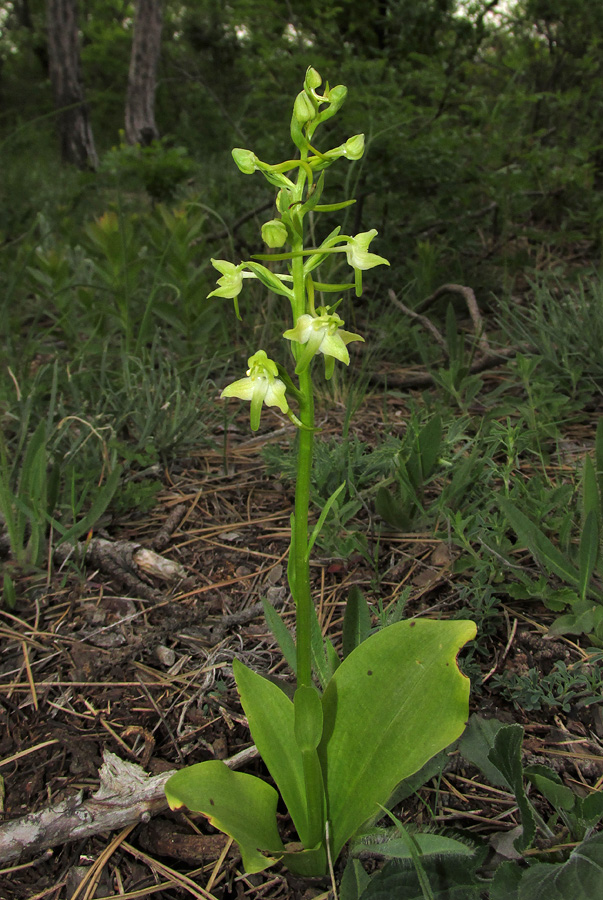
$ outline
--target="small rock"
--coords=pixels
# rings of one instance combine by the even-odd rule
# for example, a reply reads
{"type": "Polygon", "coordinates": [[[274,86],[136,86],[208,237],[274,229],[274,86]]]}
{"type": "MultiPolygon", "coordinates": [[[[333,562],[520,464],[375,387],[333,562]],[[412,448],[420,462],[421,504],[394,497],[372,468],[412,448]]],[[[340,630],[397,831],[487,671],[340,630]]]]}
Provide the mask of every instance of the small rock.
{"type": "Polygon", "coordinates": [[[174,665],[176,658],[176,654],[174,650],[163,645],[157,645],[155,649],[155,653],[160,663],[168,668],[174,665]]]}

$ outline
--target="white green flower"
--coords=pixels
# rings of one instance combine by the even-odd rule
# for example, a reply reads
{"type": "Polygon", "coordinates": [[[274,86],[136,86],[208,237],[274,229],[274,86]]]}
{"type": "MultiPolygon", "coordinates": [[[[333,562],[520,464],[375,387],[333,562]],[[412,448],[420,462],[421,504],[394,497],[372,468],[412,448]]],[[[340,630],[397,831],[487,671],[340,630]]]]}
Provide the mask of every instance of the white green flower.
{"type": "Polygon", "coordinates": [[[325,356],[325,365],[327,378],[331,377],[335,358],[348,366],[350,360],[347,344],[353,341],[364,341],[363,337],[357,334],[349,332],[343,329],[344,322],[336,313],[331,313],[324,307],[319,307],[316,315],[305,314],[299,317],[294,328],[286,331],[283,336],[287,339],[305,345],[303,350],[298,359],[295,371],[298,375],[305,371],[309,365],[312,358],[319,352],[325,356]]]}
{"type": "Polygon", "coordinates": [[[226,260],[217,260],[212,258],[211,263],[222,275],[217,282],[219,287],[209,294],[208,298],[214,296],[230,299],[236,298],[242,289],[244,273],[242,264],[238,266],[226,260]]]}
{"type": "Polygon", "coordinates": [[[251,429],[256,432],[259,426],[262,404],[278,407],[285,414],[289,413],[289,408],[285,393],[286,389],[285,383],[278,378],[278,369],[276,363],[267,357],[266,351],[260,350],[248,359],[247,377],[238,380],[225,387],[221,394],[222,398],[234,397],[251,402],[251,429]]]}
{"type": "Polygon", "coordinates": [[[233,300],[237,319],[241,318],[238,305],[238,296],[242,289],[244,278],[255,278],[254,272],[244,271],[246,264],[244,263],[237,265],[225,260],[210,259],[211,260],[213,266],[221,273],[221,277],[217,280],[218,287],[207,295],[208,299],[214,296],[233,300]]]}
{"type": "Polygon", "coordinates": [[[358,234],[354,237],[350,238],[344,248],[346,253],[348,264],[355,269],[360,270],[366,270],[381,264],[390,265],[388,260],[378,255],[368,252],[368,246],[372,240],[378,233],[376,229],[371,229],[370,231],[358,234]]]}

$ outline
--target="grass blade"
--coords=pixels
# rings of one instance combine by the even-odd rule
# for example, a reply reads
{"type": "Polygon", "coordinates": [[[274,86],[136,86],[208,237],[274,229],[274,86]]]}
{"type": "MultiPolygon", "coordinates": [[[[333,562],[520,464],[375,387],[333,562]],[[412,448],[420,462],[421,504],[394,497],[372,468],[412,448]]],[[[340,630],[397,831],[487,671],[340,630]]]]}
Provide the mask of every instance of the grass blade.
{"type": "Polygon", "coordinates": [[[525,545],[536,559],[545,569],[549,573],[555,574],[567,583],[578,588],[580,582],[579,573],[569,560],[561,553],[530,519],[517,509],[514,504],[504,498],[500,498],[499,503],[504,514],[517,536],[521,544],[525,545]]]}

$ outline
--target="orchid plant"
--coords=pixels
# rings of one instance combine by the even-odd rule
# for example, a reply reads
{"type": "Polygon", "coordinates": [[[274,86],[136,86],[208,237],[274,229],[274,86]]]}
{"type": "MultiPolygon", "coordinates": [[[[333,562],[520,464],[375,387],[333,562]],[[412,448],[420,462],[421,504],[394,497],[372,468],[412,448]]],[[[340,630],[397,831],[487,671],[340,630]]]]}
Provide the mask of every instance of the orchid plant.
{"type": "Polygon", "coordinates": [[[276,407],[298,428],[296,489],[287,576],[296,611],[296,639],[291,638],[277,612],[266,606],[269,622],[297,679],[293,700],[277,685],[235,659],[232,669],[255,744],[288,810],[299,840],[284,846],[277,824],[277,789],[260,778],[230,770],[222,761],[212,760],[183,769],[167,780],[166,795],[171,808],[185,807],[202,813],[238,843],[246,872],[255,873],[280,860],[295,874],[324,875],[349,839],[385,804],[395,787],[461,734],[468,715],[469,682],[455,664],[459,649],[476,634],[473,621],[405,620],[372,633],[368,606],[359,612],[358,592],[348,606],[344,660],[327,638],[323,645],[311,593],[310,554],[333,497],[310,533],[309,513],[313,444],[315,432],[313,389],[316,356],[323,357],[325,379],[332,377],[336,362],[350,365],[349,345],[364,338],[346,330],[338,311],[341,301],[316,303],[316,297],[362,292],[362,272],[390,262],[368,249],[377,231],[373,229],[350,237],[336,228],[316,248],[305,245],[305,220],[308,215],[341,210],[355,201],[322,204],[325,170],[339,159],[360,160],[365,149],[362,133],[325,152],[315,149],[315,131],[341,108],[348,90],[342,85],[321,88],[322,78],[311,66],[294,104],[290,134],[300,154],[274,166],[264,162],[248,149],[233,149],[233,159],[244,175],[259,171],[277,191],[276,216],[262,226],[262,239],[273,252],[236,265],[226,260],[211,260],[221,277],[211,296],[234,300],[235,314],[240,317],[238,299],[246,279],[258,279],[265,287],[290,301],[293,325],[282,333],[294,364],[294,374],[260,349],[249,358],[246,376],[226,386],[221,395],[250,401],[251,429],[258,430],[263,406],[276,407]],[[323,283],[315,278],[320,265],[332,254],[343,253],[355,276],[349,283],[323,283]],[[275,272],[263,263],[286,262],[286,273],[275,272]]]}

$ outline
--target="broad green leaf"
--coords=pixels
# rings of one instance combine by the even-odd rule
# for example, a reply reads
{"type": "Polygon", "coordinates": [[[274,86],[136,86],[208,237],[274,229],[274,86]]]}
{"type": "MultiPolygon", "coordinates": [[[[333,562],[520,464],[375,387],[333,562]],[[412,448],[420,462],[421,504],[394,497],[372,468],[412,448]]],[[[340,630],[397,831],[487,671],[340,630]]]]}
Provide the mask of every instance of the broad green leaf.
{"type": "Polygon", "coordinates": [[[582,842],[574,849],[565,863],[554,864],[538,863],[525,872],[519,886],[518,900],[603,900],[603,834],[599,833],[582,842]]]}
{"type": "Polygon", "coordinates": [[[305,877],[321,876],[325,874],[327,867],[327,859],[324,844],[321,842],[320,846],[308,849],[299,848],[289,843],[286,850],[279,859],[283,865],[293,873],[305,877]]]}
{"type": "Polygon", "coordinates": [[[239,846],[245,871],[250,874],[261,871],[279,859],[284,848],[277,827],[276,813],[278,794],[271,786],[254,776],[231,771],[222,761],[213,760],[184,768],[169,778],[165,787],[166,798],[172,810],[184,807],[207,816],[212,825],[232,837],[239,846]],[[262,851],[270,851],[265,856],[262,851]]]}
{"type": "Polygon", "coordinates": [[[295,735],[293,703],[278,686],[251,670],[235,659],[233,669],[243,708],[247,717],[253,739],[261,756],[278,788],[296,827],[300,840],[305,847],[310,847],[302,754],[298,747],[295,735]]]}
{"type": "Polygon", "coordinates": [[[371,634],[371,614],[365,596],[358,586],[354,585],[349,591],[344,613],[342,643],[342,654],[344,659],[371,634]]]}
{"type": "Polygon", "coordinates": [[[461,647],[476,634],[475,623],[467,621],[405,620],[394,624],[371,636],[347,657],[334,674],[323,695],[324,729],[319,751],[325,782],[334,859],[344,844],[390,795],[397,784],[417,771],[429,759],[457,738],[464,728],[468,714],[469,681],[456,667],[456,657],[461,647]]]}
{"type": "Polygon", "coordinates": [[[592,575],[594,571],[599,553],[599,531],[598,510],[594,509],[590,509],[586,515],[580,540],[578,560],[579,562],[579,593],[581,598],[585,599],[587,594],[589,583],[592,575]]]}
{"type": "Polygon", "coordinates": [[[520,851],[530,847],[535,834],[535,821],[532,807],[526,796],[523,783],[523,771],[521,753],[524,732],[522,727],[518,724],[504,726],[497,731],[493,748],[488,755],[488,759],[500,772],[510,790],[514,793],[519,809],[523,830],[522,834],[514,842],[515,848],[520,851]]]}
{"type": "Polygon", "coordinates": [[[579,586],[579,576],[577,570],[540,530],[536,525],[510,502],[504,498],[500,498],[499,503],[504,514],[517,536],[521,544],[525,544],[537,561],[544,567],[547,572],[556,574],[567,582],[575,586],[579,586]]]}
{"type": "MultiPolygon", "coordinates": [[[[326,817],[326,801],[321,767],[316,750],[322,737],[323,717],[321,700],[317,690],[312,686],[299,686],[294,695],[294,729],[296,741],[301,753],[304,776],[308,831],[304,843],[308,849],[321,847],[324,841],[326,817]]],[[[299,871],[298,865],[301,859],[295,860],[296,871],[299,871]]],[[[315,861],[324,866],[324,858],[315,861]]]]}

